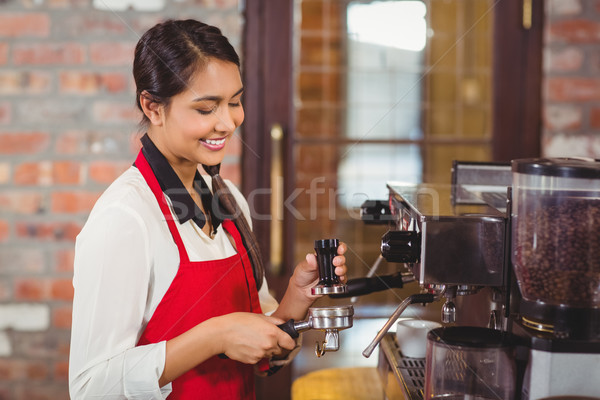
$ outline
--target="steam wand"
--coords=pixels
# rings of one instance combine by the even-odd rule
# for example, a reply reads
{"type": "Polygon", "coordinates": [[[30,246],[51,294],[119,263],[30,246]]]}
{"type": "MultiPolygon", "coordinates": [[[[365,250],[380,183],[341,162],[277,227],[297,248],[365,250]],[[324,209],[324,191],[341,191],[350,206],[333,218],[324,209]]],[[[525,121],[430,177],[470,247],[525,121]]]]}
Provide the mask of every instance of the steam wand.
{"type": "Polygon", "coordinates": [[[430,303],[438,300],[444,295],[445,287],[436,293],[414,294],[403,300],[370,344],[362,353],[364,357],[368,358],[389,330],[399,317],[409,305],[419,303],[430,303]]]}

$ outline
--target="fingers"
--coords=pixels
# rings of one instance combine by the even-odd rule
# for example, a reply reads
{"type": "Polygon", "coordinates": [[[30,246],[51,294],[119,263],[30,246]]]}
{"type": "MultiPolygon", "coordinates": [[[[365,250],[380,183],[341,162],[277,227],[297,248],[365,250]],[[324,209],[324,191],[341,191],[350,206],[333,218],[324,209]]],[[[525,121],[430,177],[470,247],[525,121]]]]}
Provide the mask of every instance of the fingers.
{"type": "Polygon", "coordinates": [[[339,276],[342,283],[345,283],[347,280],[346,274],[347,272],[346,259],[344,255],[347,250],[347,245],[342,241],[338,247],[338,255],[333,259],[333,263],[335,267],[335,274],[339,276]]]}
{"type": "MultiPolygon", "coordinates": [[[[281,351],[283,349],[287,350],[291,350],[295,348],[296,346],[296,342],[290,335],[283,331],[280,332],[283,334],[278,335],[278,340],[277,344],[281,351]]],[[[282,352],[280,351],[279,355],[282,352]]]]}
{"type": "Polygon", "coordinates": [[[316,270],[318,267],[316,256],[314,253],[308,253],[306,256],[306,261],[308,264],[310,268],[308,269],[312,270],[316,270]]]}
{"type": "Polygon", "coordinates": [[[340,255],[344,255],[347,250],[347,246],[344,242],[340,242],[340,243],[337,249],[337,253],[340,255]]]}
{"type": "MultiPolygon", "coordinates": [[[[287,333],[283,330],[277,326],[277,330],[275,333],[278,347],[280,347],[279,352],[281,352],[281,348],[288,350],[293,349],[296,345],[296,341],[287,333]]],[[[271,322],[275,325],[280,325],[286,322],[281,319],[274,317],[269,316],[265,316],[267,320],[271,322]]]]}
{"type": "Polygon", "coordinates": [[[286,322],[282,319],[276,317],[259,314],[257,315],[260,315],[269,322],[275,325],[279,325],[284,323],[286,322]]]}

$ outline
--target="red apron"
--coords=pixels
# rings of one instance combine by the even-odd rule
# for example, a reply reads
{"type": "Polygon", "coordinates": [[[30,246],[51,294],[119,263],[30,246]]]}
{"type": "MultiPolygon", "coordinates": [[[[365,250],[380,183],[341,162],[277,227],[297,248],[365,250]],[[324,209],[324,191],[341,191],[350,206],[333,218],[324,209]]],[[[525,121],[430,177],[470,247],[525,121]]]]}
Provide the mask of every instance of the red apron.
{"type": "MultiPolygon", "coordinates": [[[[224,259],[201,262],[190,261],[160,186],[141,150],[135,164],[152,190],[159,204],[179,252],[180,262],[178,271],[173,281],[150,320],[137,345],[155,343],[174,338],[209,318],[234,312],[250,312],[261,313],[261,309],[251,264],[238,231],[231,220],[223,221],[222,226],[235,240],[237,254],[224,259]]],[[[172,392],[168,399],[205,399],[234,400],[255,398],[253,366],[229,359],[224,359],[214,356],[181,376],[172,382],[172,392]]]]}

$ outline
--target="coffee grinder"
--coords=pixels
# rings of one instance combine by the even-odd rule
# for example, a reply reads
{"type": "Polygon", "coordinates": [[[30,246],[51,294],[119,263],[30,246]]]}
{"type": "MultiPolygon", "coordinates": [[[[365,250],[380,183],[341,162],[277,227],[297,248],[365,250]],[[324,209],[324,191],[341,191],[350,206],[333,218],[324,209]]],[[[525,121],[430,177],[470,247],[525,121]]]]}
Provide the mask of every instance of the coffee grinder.
{"type": "Polygon", "coordinates": [[[511,240],[511,258],[518,288],[514,288],[511,303],[511,330],[523,339],[528,349],[527,365],[522,387],[522,399],[538,399],[556,396],[600,396],[600,162],[588,159],[524,159],[512,161],[513,180],[510,206],[511,240]]]}

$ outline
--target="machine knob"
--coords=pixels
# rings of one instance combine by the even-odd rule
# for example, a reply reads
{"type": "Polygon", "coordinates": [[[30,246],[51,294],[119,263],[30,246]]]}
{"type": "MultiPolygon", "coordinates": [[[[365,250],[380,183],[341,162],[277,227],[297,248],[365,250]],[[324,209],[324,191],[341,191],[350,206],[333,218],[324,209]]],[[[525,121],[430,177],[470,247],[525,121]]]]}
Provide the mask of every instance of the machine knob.
{"type": "Polygon", "coordinates": [[[420,261],[420,234],[413,231],[388,231],[382,236],[381,250],[381,254],[388,262],[407,263],[415,263],[420,261]]]}
{"type": "Polygon", "coordinates": [[[374,224],[381,224],[385,225],[394,220],[388,202],[385,200],[366,200],[361,206],[360,211],[361,219],[364,223],[369,225],[374,224]]]}

